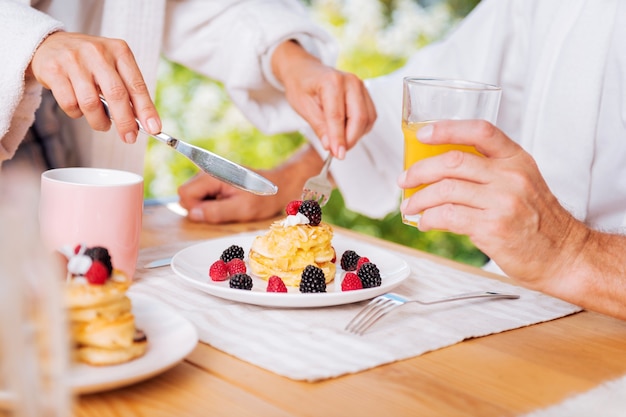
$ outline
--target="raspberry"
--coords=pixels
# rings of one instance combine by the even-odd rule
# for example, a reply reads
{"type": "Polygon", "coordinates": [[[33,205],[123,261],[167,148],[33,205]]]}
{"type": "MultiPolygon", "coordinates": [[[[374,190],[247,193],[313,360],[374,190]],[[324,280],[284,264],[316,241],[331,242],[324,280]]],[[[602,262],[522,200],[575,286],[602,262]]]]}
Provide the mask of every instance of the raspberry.
{"type": "Polygon", "coordinates": [[[224,250],[220,257],[220,259],[224,261],[224,262],[228,262],[233,259],[237,258],[242,259],[244,258],[244,251],[242,247],[237,245],[232,245],[225,250],[224,250]]]}
{"type": "Polygon", "coordinates": [[[342,255],[340,263],[342,268],[346,271],[352,271],[356,270],[358,261],[360,257],[355,251],[351,250],[346,250],[342,255]]]}
{"type": "Polygon", "coordinates": [[[363,287],[361,280],[358,275],[352,272],[347,272],[345,275],[341,285],[342,291],[349,291],[353,290],[362,289],[363,287]]]}
{"type": "Polygon", "coordinates": [[[318,202],[314,200],[304,200],[300,206],[298,211],[304,215],[309,219],[309,224],[312,226],[316,226],[320,224],[322,216],[322,212],[318,202]]]}
{"type": "Polygon", "coordinates": [[[283,281],[280,277],[274,275],[269,278],[266,292],[287,292],[287,289],[283,281]]]}
{"type": "Polygon", "coordinates": [[[220,259],[214,262],[210,267],[209,271],[209,275],[213,281],[223,281],[227,279],[229,275],[226,263],[220,259]]]}
{"type": "Polygon", "coordinates": [[[234,275],[244,273],[247,273],[246,266],[243,260],[238,258],[234,258],[226,263],[226,268],[229,275],[234,275]]]}
{"type": "Polygon", "coordinates": [[[297,214],[302,203],[302,201],[300,200],[294,200],[290,202],[289,202],[286,207],[286,214],[289,215],[295,215],[297,214]]]}
{"type": "Polygon", "coordinates": [[[85,273],[85,277],[90,284],[95,285],[101,285],[105,284],[109,276],[108,270],[104,264],[98,260],[94,260],[89,270],[85,273]]]}
{"type": "Polygon", "coordinates": [[[301,277],[301,281],[299,287],[299,291],[303,293],[321,293],[326,292],[326,286],[325,277],[322,269],[313,265],[307,265],[303,271],[301,277]]]}
{"type": "Polygon", "coordinates": [[[86,249],[84,254],[90,257],[95,261],[100,261],[107,269],[109,277],[113,270],[111,257],[107,249],[103,247],[96,246],[94,247],[86,249]]]}
{"type": "Polygon", "coordinates": [[[357,262],[356,266],[356,270],[358,270],[361,266],[362,264],[370,262],[370,260],[366,257],[360,257],[357,262]]]}
{"type": "Polygon", "coordinates": [[[247,274],[243,273],[241,274],[237,274],[231,277],[229,284],[230,288],[246,290],[251,290],[253,285],[252,278],[247,274]]]}
{"type": "Polygon", "coordinates": [[[361,266],[357,272],[358,277],[360,278],[364,289],[365,288],[377,287],[381,285],[382,281],[378,267],[374,263],[369,262],[361,265],[361,266]]]}

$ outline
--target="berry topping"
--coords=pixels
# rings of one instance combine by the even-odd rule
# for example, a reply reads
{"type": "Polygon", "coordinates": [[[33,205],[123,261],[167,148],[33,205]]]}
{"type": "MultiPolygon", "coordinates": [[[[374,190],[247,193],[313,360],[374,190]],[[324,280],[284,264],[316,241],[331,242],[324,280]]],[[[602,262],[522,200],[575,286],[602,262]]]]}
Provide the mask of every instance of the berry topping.
{"type": "Polygon", "coordinates": [[[322,212],[318,202],[314,200],[304,200],[297,211],[305,215],[309,220],[309,224],[312,226],[317,226],[320,224],[322,216],[322,212]]]}
{"type": "Polygon", "coordinates": [[[234,258],[226,263],[226,268],[229,275],[234,275],[244,273],[247,273],[246,266],[243,260],[238,258],[234,258]]]}
{"type": "Polygon", "coordinates": [[[286,214],[289,215],[295,215],[297,214],[302,203],[302,201],[300,200],[294,200],[290,202],[289,202],[286,207],[286,214]]]}
{"type": "Polygon", "coordinates": [[[87,248],[84,253],[86,255],[90,257],[95,261],[100,261],[107,269],[109,277],[113,270],[111,258],[109,253],[107,249],[103,247],[96,246],[96,247],[87,248]]]}
{"type": "Polygon", "coordinates": [[[326,292],[326,285],[324,273],[322,269],[313,265],[307,265],[303,271],[301,277],[301,281],[299,287],[299,291],[303,293],[319,293],[326,292]]]}
{"type": "Polygon", "coordinates": [[[251,290],[253,285],[252,278],[247,274],[243,273],[241,274],[237,274],[231,277],[229,284],[230,288],[246,290],[251,290]]]}
{"type": "Polygon", "coordinates": [[[362,289],[363,287],[361,280],[358,275],[352,272],[347,272],[345,275],[341,285],[342,291],[349,291],[353,290],[362,289]]]}
{"type": "Polygon", "coordinates": [[[282,292],[286,293],[288,291],[287,290],[286,286],[281,278],[275,275],[273,275],[268,279],[267,292],[282,292]]]}
{"type": "Polygon", "coordinates": [[[355,251],[351,250],[346,250],[343,254],[340,261],[341,267],[346,271],[356,271],[358,261],[360,257],[355,251]]]}
{"type": "Polygon", "coordinates": [[[223,281],[227,279],[229,275],[226,263],[220,259],[216,261],[210,266],[209,273],[210,278],[214,281],[223,281]]]}
{"type": "Polygon", "coordinates": [[[381,285],[382,281],[378,267],[374,264],[370,262],[366,262],[368,263],[363,263],[357,272],[358,277],[360,278],[364,289],[365,288],[377,287],[381,285]]]}
{"type": "Polygon", "coordinates": [[[361,265],[365,263],[369,263],[371,261],[366,257],[360,257],[357,262],[356,269],[357,271],[361,266],[361,265]]]}
{"type": "Polygon", "coordinates": [[[108,270],[104,264],[98,260],[94,260],[91,265],[90,269],[85,273],[85,277],[90,284],[95,285],[101,285],[105,284],[109,276],[108,270]]]}
{"type": "Polygon", "coordinates": [[[221,254],[220,259],[227,263],[228,262],[233,259],[238,258],[243,260],[244,256],[244,251],[242,247],[237,245],[232,245],[229,247],[221,254]]]}

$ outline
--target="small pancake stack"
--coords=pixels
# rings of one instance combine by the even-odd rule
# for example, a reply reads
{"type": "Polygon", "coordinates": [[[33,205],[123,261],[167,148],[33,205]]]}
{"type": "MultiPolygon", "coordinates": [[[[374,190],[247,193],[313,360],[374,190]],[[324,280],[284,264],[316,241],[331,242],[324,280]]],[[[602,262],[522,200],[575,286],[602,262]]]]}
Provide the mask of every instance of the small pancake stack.
{"type": "Polygon", "coordinates": [[[76,361],[98,366],[120,364],[141,356],[146,352],[148,341],[144,333],[136,328],[131,301],[126,294],[131,282],[129,278],[121,271],[113,269],[107,248],[99,247],[88,248],[83,244],[72,249],[66,247],[61,250],[68,260],[67,269],[67,281],[65,287],[65,301],[72,339],[74,346],[74,356],[76,361]]]}

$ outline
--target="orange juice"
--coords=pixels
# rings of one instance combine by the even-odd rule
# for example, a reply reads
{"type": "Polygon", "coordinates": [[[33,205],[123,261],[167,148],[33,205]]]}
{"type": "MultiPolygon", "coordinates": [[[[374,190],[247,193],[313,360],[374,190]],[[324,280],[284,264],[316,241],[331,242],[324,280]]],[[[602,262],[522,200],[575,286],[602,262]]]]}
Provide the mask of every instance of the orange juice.
{"type": "MultiPolygon", "coordinates": [[[[458,150],[481,155],[473,146],[467,145],[446,144],[438,145],[433,145],[421,143],[418,139],[416,134],[418,130],[433,121],[407,123],[403,121],[402,127],[404,138],[404,169],[406,170],[417,161],[445,153],[451,150],[458,150]]],[[[409,189],[403,189],[402,200],[407,199],[417,191],[425,187],[428,184],[424,184],[417,187],[409,189]]],[[[419,215],[409,218],[403,217],[403,223],[410,225],[417,226],[419,215]]]]}
{"type": "MultiPolygon", "coordinates": [[[[446,144],[438,145],[433,145],[421,143],[416,136],[417,130],[434,121],[424,121],[426,122],[402,123],[402,128],[404,136],[404,169],[406,170],[417,161],[445,153],[451,150],[458,150],[481,155],[473,146],[467,145],[446,144]]],[[[424,188],[427,185],[425,184],[418,187],[404,190],[403,199],[408,198],[420,189],[424,188]]]]}

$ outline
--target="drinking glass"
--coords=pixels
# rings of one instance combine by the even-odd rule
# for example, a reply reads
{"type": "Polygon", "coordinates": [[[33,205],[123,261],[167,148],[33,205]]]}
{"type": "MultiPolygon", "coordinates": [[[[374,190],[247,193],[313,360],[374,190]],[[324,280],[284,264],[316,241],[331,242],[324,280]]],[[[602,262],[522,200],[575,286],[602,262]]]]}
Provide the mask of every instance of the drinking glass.
{"type": "MultiPolygon", "coordinates": [[[[417,133],[419,129],[430,123],[441,120],[483,119],[495,124],[497,117],[501,94],[501,88],[494,85],[464,80],[427,77],[404,77],[403,81],[402,126],[404,141],[404,170],[408,169],[412,165],[420,160],[447,152],[454,149],[472,153],[479,154],[473,146],[451,144],[431,145],[420,142],[417,133]]],[[[403,214],[402,219],[403,223],[414,226],[418,225],[420,214],[407,216],[403,214]]],[[[426,185],[422,185],[415,188],[403,190],[403,200],[408,198],[426,185]]]]}
{"type": "Polygon", "coordinates": [[[0,178],[0,409],[0,415],[8,415],[16,417],[66,417],[71,415],[72,396],[69,380],[70,342],[62,294],[65,277],[62,266],[50,253],[43,249],[37,224],[38,178],[20,177],[0,178]]]}
{"type": "Polygon", "coordinates": [[[139,249],[143,206],[143,178],[136,174],[124,171],[98,168],[78,167],[55,169],[44,172],[41,177],[41,196],[39,208],[40,231],[43,241],[49,250],[54,251],[68,245],[72,248],[79,244],[84,244],[89,247],[100,246],[108,249],[114,269],[122,270],[131,280],[135,272],[139,249]]]}

